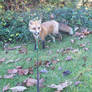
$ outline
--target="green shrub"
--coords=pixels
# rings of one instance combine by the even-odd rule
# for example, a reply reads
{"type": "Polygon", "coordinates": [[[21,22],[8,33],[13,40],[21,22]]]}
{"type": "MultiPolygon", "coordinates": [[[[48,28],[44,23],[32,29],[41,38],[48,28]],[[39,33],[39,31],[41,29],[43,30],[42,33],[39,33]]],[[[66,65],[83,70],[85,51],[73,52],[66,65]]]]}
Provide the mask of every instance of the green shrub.
{"type": "Polygon", "coordinates": [[[72,27],[79,26],[79,27],[82,26],[90,28],[92,28],[92,10],[87,10],[84,8],[79,9],[65,8],[57,8],[57,9],[54,7],[49,6],[45,6],[43,7],[42,7],[38,9],[31,10],[31,12],[22,12],[6,11],[6,12],[1,14],[0,17],[0,41],[7,42],[27,42],[31,40],[32,42],[34,38],[33,37],[32,33],[29,32],[28,25],[30,19],[34,20],[36,19],[40,19],[42,15],[43,22],[49,20],[50,20],[50,15],[53,14],[54,14],[55,18],[53,18],[59,22],[63,21],[64,18],[67,22],[66,23],[72,27]]]}

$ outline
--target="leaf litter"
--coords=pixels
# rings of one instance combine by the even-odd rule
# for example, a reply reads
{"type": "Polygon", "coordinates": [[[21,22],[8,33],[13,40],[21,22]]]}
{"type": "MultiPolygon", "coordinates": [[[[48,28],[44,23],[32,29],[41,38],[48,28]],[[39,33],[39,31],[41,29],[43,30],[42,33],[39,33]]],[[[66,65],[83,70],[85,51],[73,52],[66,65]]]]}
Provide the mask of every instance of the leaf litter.
{"type": "Polygon", "coordinates": [[[65,90],[63,89],[71,85],[73,83],[71,81],[67,81],[66,79],[66,81],[57,85],[56,84],[52,84],[47,87],[57,89],[55,92],[59,92],[57,91],[61,92],[63,90],[65,90]]]}

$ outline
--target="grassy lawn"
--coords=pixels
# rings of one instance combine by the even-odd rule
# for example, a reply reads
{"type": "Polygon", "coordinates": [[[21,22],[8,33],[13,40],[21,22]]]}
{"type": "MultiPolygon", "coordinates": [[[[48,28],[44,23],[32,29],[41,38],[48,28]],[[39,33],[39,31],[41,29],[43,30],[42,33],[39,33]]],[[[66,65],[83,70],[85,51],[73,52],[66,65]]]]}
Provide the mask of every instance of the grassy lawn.
{"type": "MultiPolygon", "coordinates": [[[[45,80],[44,84],[46,87],[42,88],[40,88],[40,92],[55,92],[55,90],[47,87],[48,85],[53,84],[58,84],[62,82],[65,82],[65,80],[70,80],[72,81],[72,85],[64,89],[63,92],[91,92],[92,88],[92,35],[90,35],[80,40],[78,38],[72,37],[68,35],[63,35],[63,39],[62,42],[56,41],[55,43],[51,42],[52,43],[47,42],[46,45],[48,45],[49,48],[47,48],[43,50],[42,50],[40,45],[39,56],[39,61],[45,62],[46,60],[50,61],[53,59],[60,59],[58,60],[60,61],[55,64],[51,64],[50,67],[47,68],[45,65],[41,65],[39,69],[40,71],[45,68],[48,72],[49,73],[41,73],[40,78],[44,78],[45,80]],[[74,52],[71,50],[63,54],[63,51],[60,52],[59,50],[70,48],[71,46],[73,49],[77,49],[77,52],[74,52]],[[63,73],[63,72],[67,70],[69,70],[71,73],[68,75],[64,76],[63,73]],[[72,58],[73,59],[69,61],[65,60],[67,56],[71,56],[72,58]],[[81,84],[80,84],[76,86],[73,84],[77,81],[81,81],[81,84]],[[79,45],[81,44],[86,44],[86,46],[84,47],[80,47],[79,45]],[[75,39],[75,42],[73,43],[71,43],[70,39],[75,39]],[[88,48],[87,52],[86,50],[85,52],[84,48],[88,48]],[[55,67],[54,70],[52,69],[51,68],[51,67],[55,67]],[[60,66],[63,69],[59,70],[60,66]],[[85,59],[86,57],[86,61],[85,59]],[[76,78],[77,77],[79,78],[76,78]]],[[[27,45],[28,52],[27,54],[21,53],[23,54],[19,54],[18,50],[13,50],[8,52],[10,53],[6,54],[5,53],[0,47],[0,58],[6,57],[5,58],[5,62],[1,63],[0,64],[0,75],[2,76],[8,74],[8,69],[13,69],[17,67],[15,66],[22,66],[24,70],[26,68],[32,67],[35,69],[34,70],[33,74],[27,75],[17,75],[12,79],[0,79],[0,92],[2,92],[2,88],[9,83],[10,85],[10,87],[12,87],[16,86],[17,83],[21,83],[22,82],[29,77],[36,78],[36,68],[33,67],[36,61],[36,51],[32,50],[34,49],[34,43],[32,43],[27,45]],[[9,60],[14,60],[18,59],[19,57],[20,61],[6,64],[9,60]],[[33,59],[29,62],[26,61],[27,58],[31,58],[33,59]]],[[[28,87],[28,89],[24,92],[36,92],[36,86],[32,86],[34,87],[28,87]]],[[[17,46],[13,44],[9,46],[13,47],[15,46],[17,46]]],[[[6,92],[11,92],[10,90],[6,92]]],[[[18,45],[20,45],[19,43],[18,45]]]]}

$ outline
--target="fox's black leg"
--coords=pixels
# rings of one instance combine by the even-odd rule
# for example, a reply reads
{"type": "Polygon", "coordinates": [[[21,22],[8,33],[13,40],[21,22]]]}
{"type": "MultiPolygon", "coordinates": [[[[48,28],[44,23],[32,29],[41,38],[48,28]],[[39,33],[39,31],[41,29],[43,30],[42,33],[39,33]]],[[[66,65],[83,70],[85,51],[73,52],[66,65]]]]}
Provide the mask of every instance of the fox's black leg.
{"type": "Polygon", "coordinates": [[[42,48],[45,49],[45,41],[43,39],[42,44],[42,48]]]}

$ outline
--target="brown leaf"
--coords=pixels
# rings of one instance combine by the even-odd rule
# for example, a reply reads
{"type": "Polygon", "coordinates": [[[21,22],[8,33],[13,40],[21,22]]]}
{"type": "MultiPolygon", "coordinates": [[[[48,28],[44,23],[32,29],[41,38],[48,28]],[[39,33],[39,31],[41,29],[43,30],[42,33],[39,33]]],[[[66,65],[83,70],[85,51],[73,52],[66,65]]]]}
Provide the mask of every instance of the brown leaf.
{"type": "Polygon", "coordinates": [[[43,78],[39,80],[39,87],[42,88],[45,86],[43,84],[45,81],[43,78]]]}
{"type": "Polygon", "coordinates": [[[72,39],[70,40],[72,44],[76,42],[74,41],[76,40],[72,39]]]}
{"type": "Polygon", "coordinates": [[[65,81],[65,82],[58,85],[54,84],[52,84],[49,86],[48,87],[57,89],[57,91],[61,91],[65,88],[71,85],[73,83],[70,81],[65,81]]]}
{"type": "Polygon", "coordinates": [[[11,75],[4,75],[3,79],[4,78],[7,79],[11,79],[16,75],[13,74],[9,74],[11,75]]]}
{"type": "Polygon", "coordinates": [[[74,49],[73,51],[72,49],[72,53],[78,53],[80,51],[78,49],[74,49]]]}
{"type": "Polygon", "coordinates": [[[55,64],[57,63],[57,60],[52,60],[52,63],[55,64]]]}
{"type": "Polygon", "coordinates": [[[3,92],[7,92],[9,90],[10,86],[10,84],[7,84],[7,85],[3,87],[3,92]]]}
{"type": "Polygon", "coordinates": [[[82,48],[86,51],[88,51],[88,48],[82,48]]]}
{"type": "Polygon", "coordinates": [[[24,73],[23,69],[18,69],[18,74],[20,75],[24,75],[24,73]]]}
{"type": "Polygon", "coordinates": [[[20,61],[22,59],[18,58],[15,60],[10,60],[6,62],[6,64],[10,63],[14,63],[20,61]]]}
{"type": "Polygon", "coordinates": [[[63,92],[61,91],[54,91],[57,92],[63,92]]]}
{"type": "Polygon", "coordinates": [[[23,53],[27,54],[27,52],[28,52],[26,47],[24,46],[22,46],[19,50],[20,55],[21,54],[23,53]]]}
{"type": "Polygon", "coordinates": [[[16,69],[22,69],[22,66],[16,66],[16,69]]]}
{"type": "Polygon", "coordinates": [[[8,73],[11,74],[16,74],[17,73],[17,69],[8,69],[8,73]]]}
{"type": "Polygon", "coordinates": [[[18,74],[21,75],[27,75],[29,72],[29,70],[27,69],[18,69],[18,74]]]}
{"type": "Polygon", "coordinates": [[[22,92],[27,89],[26,87],[22,86],[18,86],[10,88],[12,91],[13,92],[22,92]]]}
{"type": "Polygon", "coordinates": [[[28,62],[32,61],[32,58],[27,58],[26,61],[28,62]]]}
{"type": "Polygon", "coordinates": [[[88,35],[90,32],[89,33],[88,28],[84,28],[83,27],[82,32],[84,35],[88,35]]]}
{"type": "Polygon", "coordinates": [[[15,46],[14,48],[18,49],[22,47],[20,46],[15,46]]]}
{"type": "Polygon", "coordinates": [[[80,44],[80,47],[85,47],[87,45],[85,44],[80,44]]]}
{"type": "Polygon", "coordinates": [[[5,58],[1,58],[0,61],[0,63],[5,62],[5,58]]]}
{"type": "Polygon", "coordinates": [[[52,65],[51,70],[54,70],[55,68],[55,66],[53,66],[52,65]]]}
{"type": "Polygon", "coordinates": [[[82,34],[80,32],[76,32],[75,35],[76,36],[80,36],[82,34]]]}
{"type": "Polygon", "coordinates": [[[29,67],[29,74],[33,74],[33,68],[31,67],[29,67]]]}
{"type": "Polygon", "coordinates": [[[15,50],[21,48],[21,46],[17,46],[12,48],[9,47],[6,49],[11,50],[15,50]]]}
{"type": "MultiPolygon", "coordinates": [[[[24,81],[25,85],[28,87],[33,86],[37,84],[37,80],[32,78],[28,78],[28,79],[24,81]]],[[[40,87],[44,87],[44,85],[43,84],[45,80],[43,78],[39,80],[39,85],[40,87]]]]}
{"type": "Polygon", "coordinates": [[[72,59],[72,57],[70,56],[68,56],[64,59],[67,61],[71,61],[72,59]]]}
{"type": "Polygon", "coordinates": [[[56,60],[55,60],[50,61],[54,64],[58,63],[60,60],[58,59],[56,60]]]}
{"type": "Polygon", "coordinates": [[[29,71],[28,69],[24,69],[24,75],[26,75],[30,72],[29,71]]]}
{"type": "Polygon", "coordinates": [[[37,80],[32,78],[28,78],[26,81],[26,85],[27,87],[36,85],[37,84],[37,80]]]}
{"type": "Polygon", "coordinates": [[[44,64],[46,67],[49,67],[51,63],[50,61],[45,61],[44,64]]]}
{"type": "MultiPolygon", "coordinates": [[[[38,65],[41,66],[42,65],[42,61],[38,61],[38,65]]],[[[37,66],[37,62],[33,65],[36,66],[37,66]]]]}

